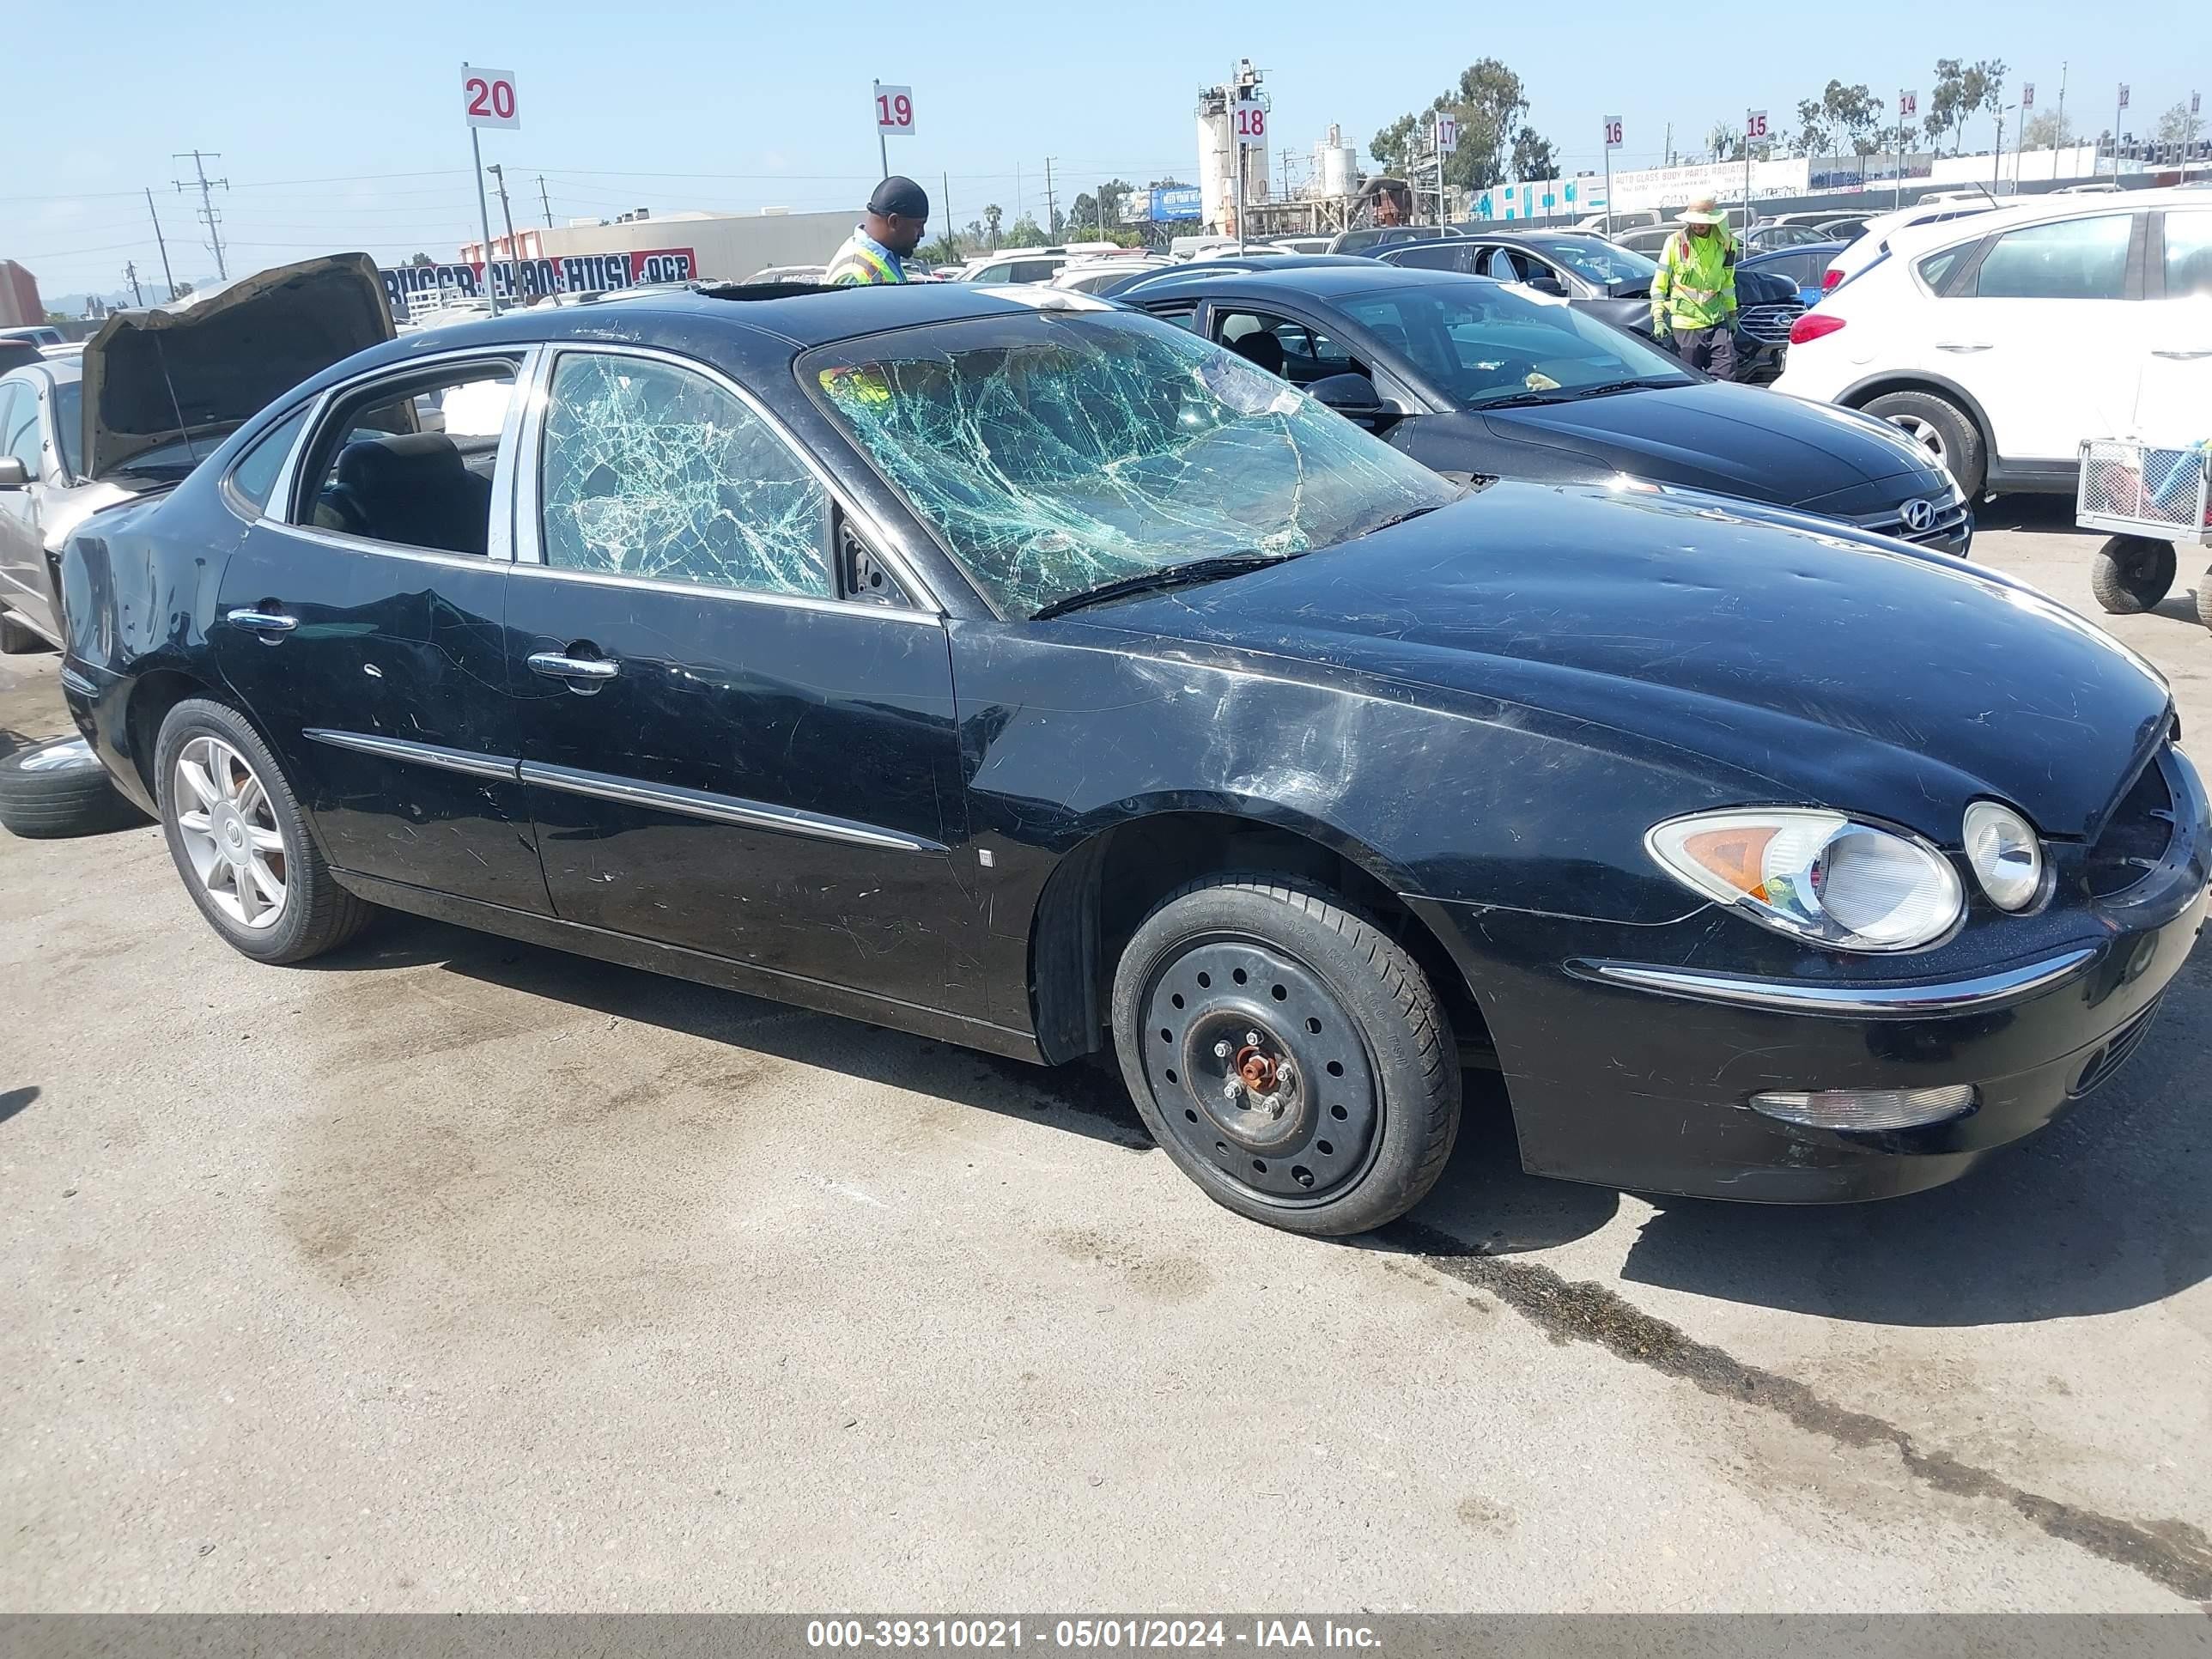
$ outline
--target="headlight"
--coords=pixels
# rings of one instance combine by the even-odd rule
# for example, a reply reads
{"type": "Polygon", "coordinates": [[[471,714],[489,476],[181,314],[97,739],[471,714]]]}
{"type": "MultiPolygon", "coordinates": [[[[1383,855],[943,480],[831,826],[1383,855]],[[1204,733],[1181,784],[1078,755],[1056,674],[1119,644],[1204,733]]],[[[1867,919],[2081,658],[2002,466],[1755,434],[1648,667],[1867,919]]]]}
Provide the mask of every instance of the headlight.
{"type": "Polygon", "coordinates": [[[1901,951],[1927,945],[1949,933],[1962,915],[1963,895],[1956,872],[1941,853],[1916,837],[1856,822],[1838,812],[1808,809],[1750,809],[1695,814],[1660,823],[1646,834],[1646,847],[1662,868],[1692,890],[1743,910],[1754,920],[1775,930],[1836,949],[1862,951],[1901,951]]]}
{"type": "Polygon", "coordinates": [[[2002,909],[2021,911],[2033,903],[2042,885],[2043,863],[2039,841],[2032,826],[2016,811],[1996,802],[1979,799],[1968,806],[1964,817],[1964,847],[1966,859],[1988,896],[2002,909]]]}

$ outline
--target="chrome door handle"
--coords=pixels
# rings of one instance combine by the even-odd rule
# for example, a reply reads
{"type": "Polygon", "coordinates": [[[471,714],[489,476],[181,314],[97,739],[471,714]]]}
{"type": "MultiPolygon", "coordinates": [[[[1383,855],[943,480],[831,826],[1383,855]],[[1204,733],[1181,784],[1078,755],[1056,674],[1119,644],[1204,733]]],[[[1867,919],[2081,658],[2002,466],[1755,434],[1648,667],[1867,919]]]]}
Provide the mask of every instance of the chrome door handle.
{"type": "Polygon", "coordinates": [[[526,659],[532,671],[545,677],[570,681],[602,682],[617,677],[620,671],[618,662],[606,659],[578,658],[555,652],[544,652],[532,654],[526,659]]]}
{"type": "Polygon", "coordinates": [[[287,634],[298,627],[298,619],[291,616],[242,606],[226,612],[226,620],[232,624],[264,633],[287,634]]]}
{"type": "Polygon", "coordinates": [[[1974,353],[1991,349],[1990,343],[1966,342],[1938,342],[1938,349],[1956,353],[1974,353]]]}
{"type": "Polygon", "coordinates": [[[2154,349],[2151,355],[2162,359],[2185,361],[2212,357],[2212,347],[2204,349],[2154,349]]]}

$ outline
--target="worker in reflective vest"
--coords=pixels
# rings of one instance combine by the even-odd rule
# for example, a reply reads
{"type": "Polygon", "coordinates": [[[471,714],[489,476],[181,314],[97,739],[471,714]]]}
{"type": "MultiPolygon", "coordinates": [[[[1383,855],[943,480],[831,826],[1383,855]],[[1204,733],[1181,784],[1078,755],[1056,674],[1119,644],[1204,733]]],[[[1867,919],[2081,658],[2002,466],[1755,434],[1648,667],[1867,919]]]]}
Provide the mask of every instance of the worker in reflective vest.
{"type": "Polygon", "coordinates": [[[871,197],[862,222],[833,256],[823,280],[831,285],[902,284],[908,280],[902,263],[921,242],[930,210],[925,191],[910,179],[895,174],[884,179],[871,197]]]}
{"type": "Polygon", "coordinates": [[[1708,196],[1694,202],[1677,217],[1681,228],[1668,240],[1650,287],[1653,335],[1661,344],[1669,344],[1685,362],[1722,380],[1733,380],[1736,369],[1734,326],[1738,307],[1735,270],[1737,246],[1714,198],[1708,196]]]}

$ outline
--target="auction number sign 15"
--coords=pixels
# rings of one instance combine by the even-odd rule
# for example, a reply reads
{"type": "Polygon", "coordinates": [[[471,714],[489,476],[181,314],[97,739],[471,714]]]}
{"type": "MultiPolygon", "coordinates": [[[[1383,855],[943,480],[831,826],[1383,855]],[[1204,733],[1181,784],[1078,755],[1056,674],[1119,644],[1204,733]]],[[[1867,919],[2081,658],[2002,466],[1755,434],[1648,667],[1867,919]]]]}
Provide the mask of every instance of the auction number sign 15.
{"type": "Polygon", "coordinates": [[[465,70],[465,121],[475,127],[519,129],[520,125],[514,73],[471,67],[465,70]]]}
{"type": "Polygon", "coordinates": [[[915,131],[915,109],[911,87],[877,84],[875,88],[875,104],[879,134],[912,136],[915,131]]]}

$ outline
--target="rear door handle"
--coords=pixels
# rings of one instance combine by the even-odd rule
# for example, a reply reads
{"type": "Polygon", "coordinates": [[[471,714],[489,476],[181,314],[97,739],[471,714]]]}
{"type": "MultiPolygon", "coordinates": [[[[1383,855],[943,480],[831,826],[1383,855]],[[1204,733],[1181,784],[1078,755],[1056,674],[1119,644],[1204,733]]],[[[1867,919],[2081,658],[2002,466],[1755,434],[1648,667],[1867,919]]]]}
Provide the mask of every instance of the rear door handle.
{"type": "Polygon", "coordinates": [[[1990,343],[1974,342],[1940,342],[1937,349],[1948,352],[1958,353],[1973,353],[1985,351],[1991,349],[1990,343]]]}
{"type": "Polygon", "coordinates": [[[532,654],[527,659],[530,669],[542,676],[571,682],[601,683],[617,677],[621,670],[617,662],[604,659],[576,657],[556,652],[543,652],[532,654]]]}
{"type": "Polygon", "coordinates": [[[265,635],[282,635],[294,630],[298,625],[298,618],[282,613],[258,610],[252,607],[240,607],[226,612],[226,620],[232,624],[265,635]]]}

